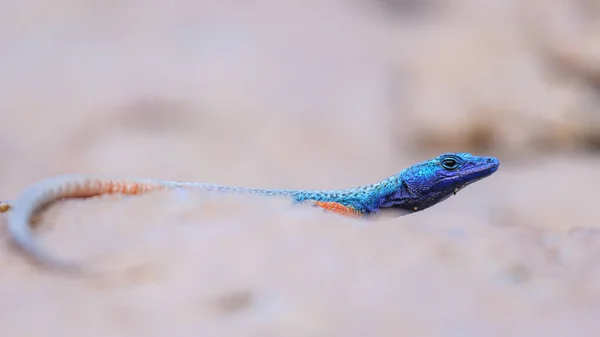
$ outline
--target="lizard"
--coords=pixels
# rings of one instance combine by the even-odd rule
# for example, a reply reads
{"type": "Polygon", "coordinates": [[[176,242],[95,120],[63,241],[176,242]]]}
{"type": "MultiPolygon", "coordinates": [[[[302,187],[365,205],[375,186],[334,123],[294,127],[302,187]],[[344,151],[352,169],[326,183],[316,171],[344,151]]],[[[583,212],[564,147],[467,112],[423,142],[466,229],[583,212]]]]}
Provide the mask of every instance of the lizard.
{"type": "Polygon", "coordinates": [[[27,257],[42,266],[63,270],[82,270],[73,263],[54,258],[49,254],[35,241],[30,225],[32,218],[41,207],[61,199],[72,198],[85,198],[110,194],[125,195],[140,195],[155,191],[181,188],[223,192],[242,193],[266,196],[285,196],[291,198],[293,204],[311,205],[325,211],[348,217],[360,219],[386,213],[399,216],[422,211],[445,200],[467,186],[491,175],[498,170],[500,162],[496,157],[476,156],[466,152],[444,153],[434,158],[412,165],[393,175],[376,183],[347,189],[333,190],[307,190],[250,188],[193,182],[164,180],[89,174],[64,174],[44,179],[31,185],[16,200],[0,201],[0,213],[7,213],[7,227],[9,236],[13,244],[27,257]]]}

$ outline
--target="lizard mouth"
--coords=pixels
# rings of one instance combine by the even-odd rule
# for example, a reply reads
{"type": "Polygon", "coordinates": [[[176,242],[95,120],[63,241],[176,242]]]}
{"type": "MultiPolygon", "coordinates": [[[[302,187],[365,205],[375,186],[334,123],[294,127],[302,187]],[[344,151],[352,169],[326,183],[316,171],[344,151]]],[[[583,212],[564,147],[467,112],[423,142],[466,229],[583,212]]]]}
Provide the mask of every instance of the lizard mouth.
{"type": "Polygon", "coordinates": [[[467,186],[491,175],[497,171],[500,164],[498,159],[491,157],[486,157],[485,162],[477,166],[460,173],[455,179],[463,183],[455,189],[454,194],[467,186]]]}

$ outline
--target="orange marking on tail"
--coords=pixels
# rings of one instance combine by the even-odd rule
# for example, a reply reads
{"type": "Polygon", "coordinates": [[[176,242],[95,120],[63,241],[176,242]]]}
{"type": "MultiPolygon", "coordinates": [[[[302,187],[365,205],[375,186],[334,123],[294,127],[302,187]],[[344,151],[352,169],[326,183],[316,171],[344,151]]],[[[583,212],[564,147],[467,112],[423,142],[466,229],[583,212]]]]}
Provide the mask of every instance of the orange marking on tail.
{"type": "Polygon", "coordinates": [[[344,205],[336,202],[315,201],[314,204],[319,207],[325,210],[345,216],[357,218],[362,216],[363,214],[357,210],[349,206],[344,205]]]}
{"type": "MultiPolygon", "coordinates": [[[[108,194],[125,195],[139,195],[164,188],[163,186],[131,182],[114,181],[106,180],[87,180],[80,183],[76,183],[70,186],[69,188],[74,196],[88,197],[97,196],[108,194]]],[[[2,212],[2,208],[0,204],[0,212],[2,212]]]]}
{"type": "Polygon", "coordinates": [[[7,202],[0,202],[0,213],[4,213],[10,210],[11,209],[11,205],[7,202]]]}

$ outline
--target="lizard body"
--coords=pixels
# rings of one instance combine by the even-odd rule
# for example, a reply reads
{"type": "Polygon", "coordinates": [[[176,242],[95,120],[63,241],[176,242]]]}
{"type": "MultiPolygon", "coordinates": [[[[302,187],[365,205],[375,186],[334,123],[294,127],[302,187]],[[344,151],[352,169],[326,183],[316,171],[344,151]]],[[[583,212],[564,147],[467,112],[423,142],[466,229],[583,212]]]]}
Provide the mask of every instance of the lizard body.
{"type": "Polygon", "coordinates": [[[308,204],[341,215],[357,218],[364,218],[392,210],[399,216],[424,210],[446,199],[468,185],[491,175],[499,168],[499,160],[493,157],[474,156],[468,153],[446,153],[434,158],[411,166],[377,183],[348,189],[327,191],[313,190],[294,190],[249,188],[191,182],[95,175],[63,175],[45,179],[29,187],[14,201],[0,201],[0,213],[8,212],[8,232],[14,244],[28,257],[44,266],[67,270],[80,270],[77,266],[54,258],[43,250],[34,239],[30,227],[31,218],[42,206],[64,198],[84,198],[108,194],[139,195],[154,191],[181,188],[234,193],[242,193],[269,196],[288,196],[297,204],[308,204]]]}

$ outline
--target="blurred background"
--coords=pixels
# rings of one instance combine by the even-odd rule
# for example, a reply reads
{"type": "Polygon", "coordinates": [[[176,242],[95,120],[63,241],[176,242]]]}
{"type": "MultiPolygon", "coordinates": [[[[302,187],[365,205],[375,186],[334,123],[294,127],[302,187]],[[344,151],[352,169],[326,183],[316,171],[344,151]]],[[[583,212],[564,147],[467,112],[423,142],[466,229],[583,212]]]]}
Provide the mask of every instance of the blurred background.
{"type": "Polygon", "coordinates": [[[110,255],[106,266],[128,260],[131,266],[109,272],[104,284],[49,275],[25,265],[7,246],[2,258],[0,336],[38,336],[42,334],[117,336],[369,336],[565,336],[577,324],[583,336],[593,336],[600,307],[600,235],[598,231],[600,119],[600,0],[458,0],[451,3],[435,0],[207,1],[86,1],[34,0],[2,2],[0,9],[0,197],[11,199],[36,180],[60,173],[100,173],[256,187],[323,189],[344,188],[375,182],[414,163],[451,150],[499,157],[500,171],[426,212],[367,226],[325,215],[272,207],[266,202],[233,201],[207,216],[200,196],[162,195],[122,203],[111,201],[73,202],[48,211],[47,235],[56,249],[74,245],[70,254],[82,256],[87,248],[110,255]],[[132,237],[119,241],[114,233],[124,227],[132,237]],[[139,277],[141,260],[155,263],[139,277]],[[212,295],[221,299],[214,311],[212,295]],[[220,233],[224,225],[235,234],[220,233]]]}

